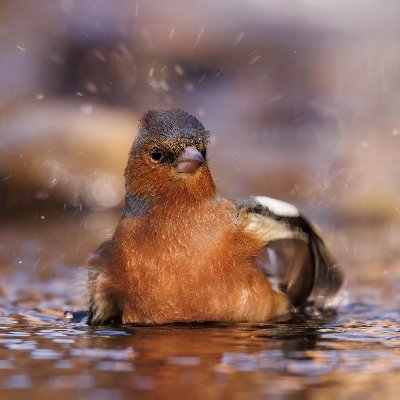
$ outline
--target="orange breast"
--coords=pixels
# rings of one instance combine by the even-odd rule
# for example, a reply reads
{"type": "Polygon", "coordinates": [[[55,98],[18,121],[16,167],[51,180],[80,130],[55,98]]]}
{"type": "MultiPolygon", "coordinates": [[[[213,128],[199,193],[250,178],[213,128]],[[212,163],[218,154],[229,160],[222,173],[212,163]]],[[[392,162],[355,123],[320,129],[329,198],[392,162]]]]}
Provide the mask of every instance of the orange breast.
{"type": "Polygon", "coordinates": [[[258,243],[244,233],[230,206],[222,203],[217,207],[213,204],[212,211],[206,209],[187,214],[180,214],[170,221],[164,214],[162,223],[158,224],[156,215],[149,221],[121,220],[114,237],[118,243],[112,270],[112,282],[117,286],[118,300],[123,313],[123,322],[137,322],[164,323],[180,321],[264,321],[287,310],[286,301],[283,296],[273,291],[268,281],[255,264],[255,257],[258,251],[258,243]]]}

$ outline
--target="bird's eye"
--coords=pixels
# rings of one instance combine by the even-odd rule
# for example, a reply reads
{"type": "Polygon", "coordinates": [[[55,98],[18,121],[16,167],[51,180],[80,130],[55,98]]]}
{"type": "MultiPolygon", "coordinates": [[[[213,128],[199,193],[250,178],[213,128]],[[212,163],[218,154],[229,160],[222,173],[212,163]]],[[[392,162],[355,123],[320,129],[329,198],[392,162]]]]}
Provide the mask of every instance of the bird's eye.
{"type": "Polygon", "coordinates": [[[155,147],[151,149],[150,154],[151,158],[155,161],[160,161],[162,159],[163,155],[163,153],[159,148],[155,147]]]}
{"type": "Polygon", "coordinates": [[[200,152],[204,159],[206,159],[207,154],[207,150],[205,149],[203,150],[200,151],[200,152]]]}

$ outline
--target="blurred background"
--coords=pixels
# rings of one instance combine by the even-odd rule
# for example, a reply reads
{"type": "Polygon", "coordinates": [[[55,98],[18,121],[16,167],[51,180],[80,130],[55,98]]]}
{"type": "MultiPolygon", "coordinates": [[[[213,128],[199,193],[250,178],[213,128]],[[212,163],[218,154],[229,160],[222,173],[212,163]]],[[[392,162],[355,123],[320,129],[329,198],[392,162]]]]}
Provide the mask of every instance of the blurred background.
{"type": "Polygon", "coordinates": [[[71,267],[81,266],[102,241],[113,233],[123,201],[124,185],[122,174],[140,115],[149,108],[180,107],[196,115],[211,133],[210,163],[219,192],[230,199],[255,194],[281,198],[295,204],[321,226],[330,245],[347,271],[349,292],[353,296],[365,296],[390,302],[396,299],[399,287],[400,147],[400,23],[400,5],[398,1],[351,0],[330,2],[312,0],[186,1],[79,0],[41,1],[3,0],[0,4],[0,269],[2,276],[0,294],[9,303],[35,298],[42,307],[62,307],[84,299],[71,290],[71,267]],[[46,304],[46,293],[53,301],[46,304]]]}

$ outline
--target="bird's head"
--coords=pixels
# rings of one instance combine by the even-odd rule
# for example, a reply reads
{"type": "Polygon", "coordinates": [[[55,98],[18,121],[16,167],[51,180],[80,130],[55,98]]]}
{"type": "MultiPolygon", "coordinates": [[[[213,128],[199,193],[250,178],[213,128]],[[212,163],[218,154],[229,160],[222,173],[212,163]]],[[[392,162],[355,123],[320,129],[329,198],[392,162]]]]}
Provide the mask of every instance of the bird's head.
{"type": "Polygon", "coordinates": [[[140,214],[144,209],[149,208],[151,204],[169,202],[180,204],[185,202],[193,204],[215,196],[215,187],[207,163],[207,146],[209,139],[209,134],[198,120],[193,116],[179,109],[173,109],[165,111],[148,111],[141,120],[138,134],[132,146],[125,172],[127,196],[127,202],[131,202],[134,210],[130,214],[140,214]]]}

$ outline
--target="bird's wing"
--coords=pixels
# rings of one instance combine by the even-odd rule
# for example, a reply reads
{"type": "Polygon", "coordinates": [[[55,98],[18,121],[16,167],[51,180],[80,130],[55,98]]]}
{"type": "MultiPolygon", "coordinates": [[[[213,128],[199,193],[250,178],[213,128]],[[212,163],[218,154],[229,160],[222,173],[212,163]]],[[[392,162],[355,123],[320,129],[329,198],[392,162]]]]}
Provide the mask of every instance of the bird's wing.
{"type": "Polygon", "coordinates": [[[317,227],[300,214],[295,206],[278,200],[267,197],[258,196],[235,202],[239,214],[246,222],[245,230],[255,235],[261,242],[264,247],[257,259],[258,265],[271,280],[275,282],[280,290],[286,293],[292,305],[298,309],[311,304],[318,308],[327,308],[332,306],[334,297],[339,291],[343,282],[343,271],[326,246],[317,227]]]}
{"type": "Polygon", "coordinates": [[[89,269],[88,274],[89,308],[88,319],[87,323],[90,325],[107,325],[115,323],[120,323],[121,314],[115,301],[113,301],[113,297],[110,292],[109,286],[103,272],[110,264],[112,260],[113,243],[111,238],[103,242],[88,262],[89,269]]]}

